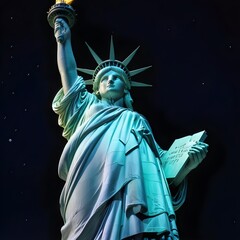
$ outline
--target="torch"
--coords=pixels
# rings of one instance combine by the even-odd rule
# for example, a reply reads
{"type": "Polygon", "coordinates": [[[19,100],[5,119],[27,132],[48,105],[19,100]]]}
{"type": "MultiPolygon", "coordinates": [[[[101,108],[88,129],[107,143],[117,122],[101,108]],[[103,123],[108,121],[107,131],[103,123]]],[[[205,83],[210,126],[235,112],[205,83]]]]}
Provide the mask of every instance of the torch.
{"type": "Polygon", "coordinates": [[[50,26],[54,28],[55,20],[58,18],[63,18],[68,24],[70,28],[74,25],[76,15],[75,11],[71,5],[70,4],[74,1],[72,0],[56,0],[56,2],[50,9],[47,16],[48,21],[50,25],[50,26]]]}

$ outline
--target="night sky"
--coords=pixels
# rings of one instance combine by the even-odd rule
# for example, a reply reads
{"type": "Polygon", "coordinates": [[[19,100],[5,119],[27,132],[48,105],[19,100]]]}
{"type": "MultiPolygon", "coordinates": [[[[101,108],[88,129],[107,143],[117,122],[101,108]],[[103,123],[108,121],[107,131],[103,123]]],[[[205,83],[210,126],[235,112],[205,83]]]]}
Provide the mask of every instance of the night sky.
{"type": "MultiPolygon", "coordinates": [[[[133,80],[153,84],[152,88],[132,89],[135,110],[145,115],[149,121],[156,139],[163,149],[168,149],[175,139],[206,129],[208,136],[206,142],[210,145],[208,155],[201,165],[188,176],[189,185],[187,198],[183,207],[177,211],[177,222],[182,240],[201,240],[238,239],[240,235],[240,205],[239,180],[240,172],[239,137],[240,45],[240,2],[236,0],[157,0],[85,1],[75,0],[73,5],[77,13],[76,23],[72,29],[72,43],[78,67],[95,69],[96,65],[85,44],[86,40],[103,60],[108,58],[110,36],[113,35],[117,59],[122,60],[126,57],[139,45],[141,46],[133,61],[129,65],[130,70],[150,65],[153,67],[136,76],[133,80]]],[[[57,115],[50,109],[53,98],[61,86],[56,60],[56,44],[52,29],[47,22],[47,12],[54,1],[5,1],[1,3],[0,67],[1,71],[0,88],[0,106],[1,146],[0,173],[1,188],[0,239],[7,240],[23,239],[28,240],[57,240],[61,238],[60,231],[62,221],[59,211],[58,200],[63,184],[57,174],[58,161],[66,141],[62,136],[62,130],[57,123],[57,115]]]]}

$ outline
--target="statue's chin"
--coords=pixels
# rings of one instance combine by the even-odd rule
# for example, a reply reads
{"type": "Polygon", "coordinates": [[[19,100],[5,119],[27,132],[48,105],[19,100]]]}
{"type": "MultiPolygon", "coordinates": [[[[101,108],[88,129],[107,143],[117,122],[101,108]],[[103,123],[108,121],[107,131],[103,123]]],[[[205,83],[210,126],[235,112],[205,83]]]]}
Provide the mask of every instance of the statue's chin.
{"type": "Polygon", "coordinates": [[[115,102],[119,100],[123,97],[123,94],[120,94],[119,91],[118,91],[114,89],[110,89],[103,97],[102,95],[102,98],[107,99],[107,100],[112,102],[113,101],[115,102]]]}

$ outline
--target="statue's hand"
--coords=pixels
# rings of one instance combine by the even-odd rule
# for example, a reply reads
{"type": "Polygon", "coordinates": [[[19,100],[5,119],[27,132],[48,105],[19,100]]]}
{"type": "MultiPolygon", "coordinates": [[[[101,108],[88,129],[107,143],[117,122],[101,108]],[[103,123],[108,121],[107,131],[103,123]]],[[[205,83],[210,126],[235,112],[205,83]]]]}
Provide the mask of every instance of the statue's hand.
{"type": "Polygon", "coordinates": [[[188,153],[189,155],[189,159],[186,165],[186,168],[191,171],[192,170],[198,166],[206,156],[208,151],[208,144],[201,142],[197,142],[197,143],[193,145],[190,149],[188,153]]]}
{"type": "Polygon", "coordinates": [[[54,33],[55,37],[57,41],[57,42],[62,43],[66,42],[67,39],[70,39],[71,32],[69,27],[67,23],[66,23],[64,19],[60,18],[58,18],[55,20],[54,33]]]}

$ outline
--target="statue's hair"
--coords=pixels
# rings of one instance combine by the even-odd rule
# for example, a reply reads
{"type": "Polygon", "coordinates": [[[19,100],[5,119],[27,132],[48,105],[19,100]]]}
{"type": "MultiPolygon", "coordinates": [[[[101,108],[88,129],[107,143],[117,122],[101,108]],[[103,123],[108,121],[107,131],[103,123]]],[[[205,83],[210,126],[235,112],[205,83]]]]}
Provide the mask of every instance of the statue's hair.
{"type": "Polygon", "coordinates": [[[132,106],[133,101],[132,96],[131,98],[130,91],[129,90],[125,90],[124,93],[125,93],[123,99],[124,97],[124,103],[127,109],[128,108],[129,110],[133,110],[133,104],[132,106]]]}

